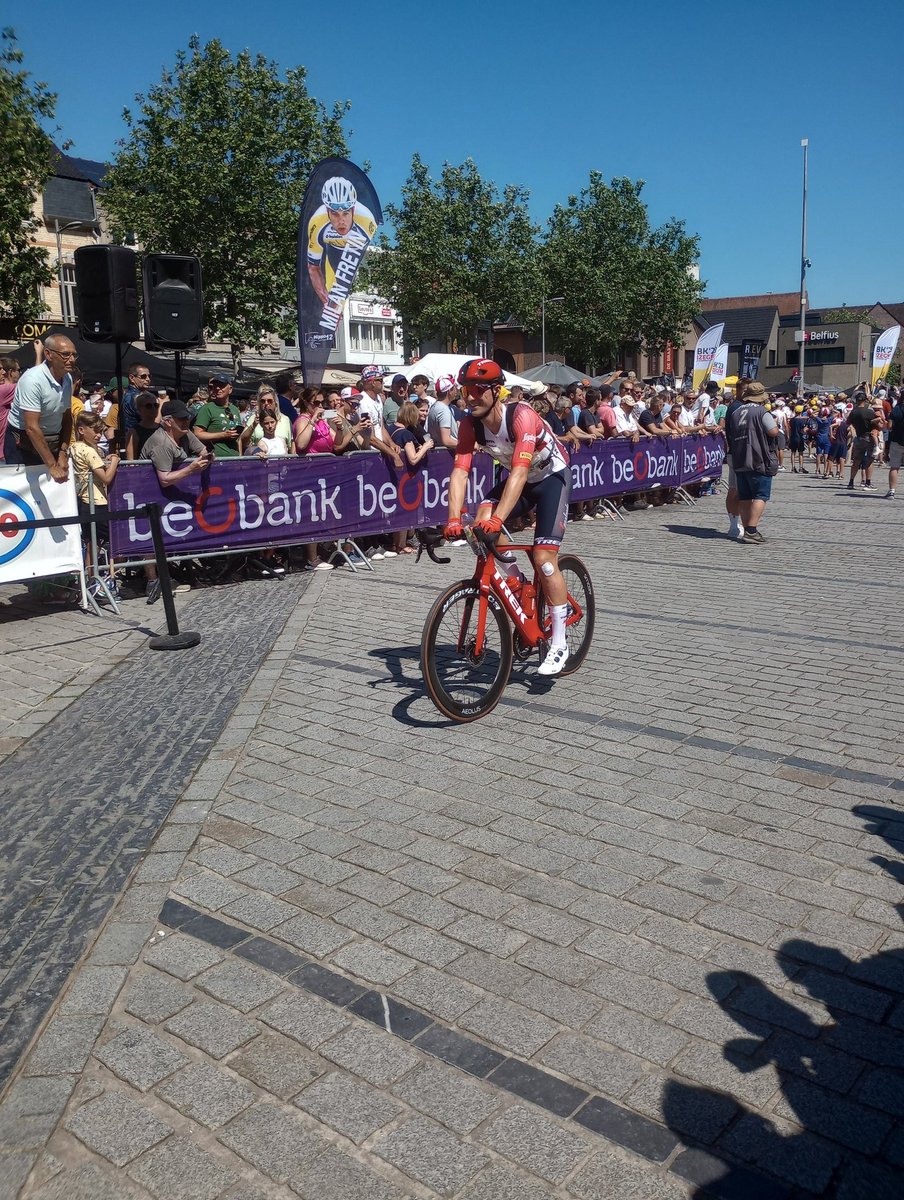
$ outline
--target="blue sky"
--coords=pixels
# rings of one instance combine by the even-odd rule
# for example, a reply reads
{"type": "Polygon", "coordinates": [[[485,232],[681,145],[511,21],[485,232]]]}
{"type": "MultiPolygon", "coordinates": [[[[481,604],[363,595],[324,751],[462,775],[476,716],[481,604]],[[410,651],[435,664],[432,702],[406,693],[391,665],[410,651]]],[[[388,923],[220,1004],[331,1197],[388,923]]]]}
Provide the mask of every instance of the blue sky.
{"type": "Polygon", "coordinates": [[[351,158],[373,163],[372,177],[383,202],[397,200],[415,150],[437,174],[443,163],[473,158],[484,178],[529,188],[532,217],[543,224],[555,204],[585,186],[591,169],[647,181],[644,196],[655,224],[676,215],[701,239],[701,273],[712,296],[795,290],[799,287],[802,137],[810,138],[809,285],[812,305],[904,302],[904,241],[901,222],[904,163],[900,151],[904,96],[895,60],[904,39],[904,2],[883,0],[861,9],[845,0],[699,0],[693,5],[647,0],[621,5],[575,0],[569,7],[530,0],[460,0],[454,7],[390,0],[382,6],[352,0],[323,6],[274,0],[251,5],[205,0],[124,6],[97,0],[81,16],[58,0],[46,0],[40,7],[18,9],[14,24],[29,69],[59,93],[58,120],[76,155],[108,160],[124,130],[121,111],[158,79],[192,34],[265,54],[283,67],[305,65],[311,92],[324,102],[348,98],[351,158]]]}

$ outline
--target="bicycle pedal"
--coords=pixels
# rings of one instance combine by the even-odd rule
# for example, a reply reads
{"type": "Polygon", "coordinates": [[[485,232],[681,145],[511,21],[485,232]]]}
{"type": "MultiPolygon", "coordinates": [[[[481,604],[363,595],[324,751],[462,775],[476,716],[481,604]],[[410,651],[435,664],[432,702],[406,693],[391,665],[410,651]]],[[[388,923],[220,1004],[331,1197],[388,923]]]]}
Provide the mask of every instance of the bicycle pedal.
{"type": "Polygon", "coordinates": [[[515,658],[519,661],[527,661],[533,655],[535,648],[524,642],[520,636],[516,636],[513,647],[515,658]]]}

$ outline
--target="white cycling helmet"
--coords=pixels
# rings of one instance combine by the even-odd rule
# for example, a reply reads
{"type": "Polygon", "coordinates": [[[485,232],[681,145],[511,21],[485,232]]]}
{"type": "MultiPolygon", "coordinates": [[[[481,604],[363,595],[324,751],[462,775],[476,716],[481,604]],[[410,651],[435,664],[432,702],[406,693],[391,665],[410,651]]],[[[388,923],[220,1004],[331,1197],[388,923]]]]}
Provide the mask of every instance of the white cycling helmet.
{"type": "Polygon", "coordinates": [[[328,179],[324,184],[321,196],[322,202],[326,207],[335,211],[348,211],[354,207],[357,199],[356,190],[349,181],[339,176],[328,179]]]}

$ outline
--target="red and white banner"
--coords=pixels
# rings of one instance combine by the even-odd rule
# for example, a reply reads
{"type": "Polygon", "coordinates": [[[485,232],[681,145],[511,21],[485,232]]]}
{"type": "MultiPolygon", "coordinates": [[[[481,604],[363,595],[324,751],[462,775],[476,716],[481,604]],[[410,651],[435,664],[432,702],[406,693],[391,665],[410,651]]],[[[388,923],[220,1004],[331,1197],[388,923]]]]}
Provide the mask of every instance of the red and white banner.
{"type": "Polygon", "coordinates": [[[728,343],[721,343],[718,347],[714,358],[712,362],[710,373],[710,379],[721,384],[727,376],[728,372],[728,365],[729,347],[728,343]]]}
{"type": "Polygon", "coordinates": [[[82,545],[79,524],[37,529],[14,529],[13,524],[18,521],[74,516],[78,512],[74,481],[71,477],[63,484],[55,483],[43,467],[4,466],[0,470],[0,583],[10,582],[83,571],[82,545]]]}

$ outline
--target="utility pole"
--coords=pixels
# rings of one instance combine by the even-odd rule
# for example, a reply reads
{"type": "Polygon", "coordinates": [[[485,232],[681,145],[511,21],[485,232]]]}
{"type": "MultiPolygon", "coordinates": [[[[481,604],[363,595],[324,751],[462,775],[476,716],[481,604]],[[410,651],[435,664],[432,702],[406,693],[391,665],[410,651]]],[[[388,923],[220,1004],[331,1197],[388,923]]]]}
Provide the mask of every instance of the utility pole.
{"type": "Polygon", "coordinates": [[[810,263],[807,257],[807,204],[808,182],[808,138],[803,138],[800,143],[803,149],[803,188],[800,301],[799,362],[798,399],[802,404],[804,396],[804,386],[806,331],[806,273],[810,263]]]}

